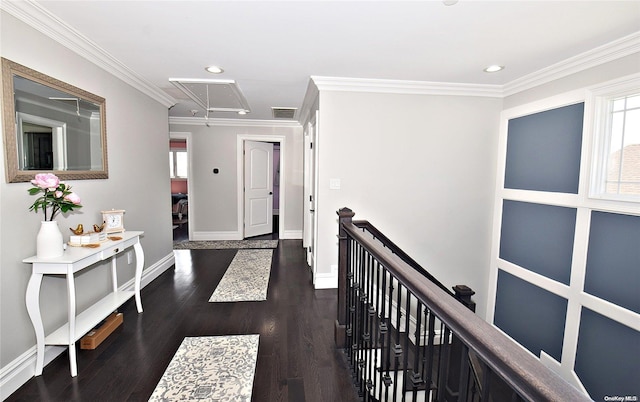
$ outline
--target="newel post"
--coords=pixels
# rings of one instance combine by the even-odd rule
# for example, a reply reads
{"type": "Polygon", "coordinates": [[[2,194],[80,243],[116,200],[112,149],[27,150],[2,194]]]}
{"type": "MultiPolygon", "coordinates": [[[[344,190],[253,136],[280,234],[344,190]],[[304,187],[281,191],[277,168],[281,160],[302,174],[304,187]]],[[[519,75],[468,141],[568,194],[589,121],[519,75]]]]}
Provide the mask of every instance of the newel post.
{"type": "MultiPolygon", "coordinates": [[[[449,374],[447,380],[445,401],[458,400],[465,385],[462,373],[467,368],[466,361],[468,358],[468,350],[456,336],[452,333],[451,345],[449,351],[449,374]]],[[[455,300],[457,300],[470,310],[475,313],[476,303],[470,299],[476,293],[471,288],[465,285],[457,285],[453,287],[455,300]]]]}
{"type": "Polygon", "coordinates": [[[457,285],[453,287],[453,289],[455,294],[455,298],[472,311],[475,312],[476,303],[470,299],[476,293],[471,288],[465,285],[457,285]]]}
{"type": "Polygon", "coordinates": [[[334,335],[335,344],[339,348],[344,348],[346,340],[346,307],[348,260],[348,240],[346,232],[343,227],[344,224],[350,224],[355,213],[347,207],[340,209],[337,213],[339,217],[338,221],[339,225],[338,230],[338,250],[339,254],[338,267],[338,283],[337,306],[337,318],[335,322],[334,335]]]}

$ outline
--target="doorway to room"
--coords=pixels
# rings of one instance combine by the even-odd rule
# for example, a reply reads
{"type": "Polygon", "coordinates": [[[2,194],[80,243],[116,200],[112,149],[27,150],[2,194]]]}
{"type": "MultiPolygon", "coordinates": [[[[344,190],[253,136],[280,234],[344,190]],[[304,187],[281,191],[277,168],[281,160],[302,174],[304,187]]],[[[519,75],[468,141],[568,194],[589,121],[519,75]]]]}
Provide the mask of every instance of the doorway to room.
{"type": "Polygon", "coordinates": [[[169,161],[170,167],[171,193],[171,212],[173,239],[175,241],[190,240],[189,213],[189,180],[190,172],[189,143],[190,133],[170,133],[169,161]]]}

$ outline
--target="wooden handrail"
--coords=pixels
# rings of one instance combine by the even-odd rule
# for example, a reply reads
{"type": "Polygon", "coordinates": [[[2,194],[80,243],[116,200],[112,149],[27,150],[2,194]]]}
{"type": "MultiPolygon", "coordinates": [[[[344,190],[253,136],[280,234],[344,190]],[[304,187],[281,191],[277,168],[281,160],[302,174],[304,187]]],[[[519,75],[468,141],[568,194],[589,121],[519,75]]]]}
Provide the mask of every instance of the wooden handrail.
{"type": "MultiPolygon", "coordinates": [[[[515,391],[525,400],[534,401],[591,401],[588,397],[548,368],[522,347],[472,312],[461,303],[453,302],[450,294],[424,277],[401,258],[375,241],[352,222],[353,212],[344,208],[341,212],[339,239],[344,240],[350,237],[356,241],[406,287],[420,302],[429,307],[439,318],[454,333],[458,339],[474,352],[515,391]]],[[[346,288],[339,288],[339,294],[346,288]]],[[[339,317],[336,328],[338,331],[339,317]]],[[[339,276],[346,275],[341,272],[339,276]]]]}

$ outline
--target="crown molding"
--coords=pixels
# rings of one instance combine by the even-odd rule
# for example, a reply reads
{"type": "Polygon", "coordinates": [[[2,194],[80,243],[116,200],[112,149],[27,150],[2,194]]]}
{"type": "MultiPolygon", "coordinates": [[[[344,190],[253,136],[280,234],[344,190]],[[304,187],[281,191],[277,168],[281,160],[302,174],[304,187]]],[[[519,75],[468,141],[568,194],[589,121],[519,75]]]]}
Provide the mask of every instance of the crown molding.
{"type": "Polygon", "coordinates": [[[317,87],[319,91],[337,91],[360,92],[430,95],[470,96],[489,97],[495,97],[499,98],[503,96],[503,90],[501,85],[470,84],[458,83],[448,83],[421,81],[393,80],[338,77],[311,76],[312,80],[317,87]]]}
{"type": "Polygon", "coordinates": [[[389,80],[336,77],[312,76],[311,79],[319,91],[343,91],[434,95],[473,96],[496,97],[500,98],[512,95],[517,93],[617,59],[632,55],[640,52],[640,31],[634,33],[527,75],[502,85],[491,85],[418,81],[389,80]]]}
{"type": "Polygon", "coordinates": [[[640,31],[634,33],[565,60],[512,81],[504,85],[504,97],[509,96],[523,91],[585,70],[618,59],[640,52],[640,31]]]}
{"type": "Polygon", "coordinates": [[[25,0],[23,1],[0,1],[0,8],[47,36],[105,70],[155,100],[167,107],[173,106],[177,101],[134,72],[83,35],[48,11],[33,0],[25,0]]]}
{"type": "Polygon", "coordinates": [[[195,125],[200,126],[224,126],[247,127],[267,127],[294,128],[301,127],[300,122],[296,121],[263,120],[255,119],[243,119],[221,118],[212,118],[208,119],[199,117],[169,117],[169,124],[195,125]]]}

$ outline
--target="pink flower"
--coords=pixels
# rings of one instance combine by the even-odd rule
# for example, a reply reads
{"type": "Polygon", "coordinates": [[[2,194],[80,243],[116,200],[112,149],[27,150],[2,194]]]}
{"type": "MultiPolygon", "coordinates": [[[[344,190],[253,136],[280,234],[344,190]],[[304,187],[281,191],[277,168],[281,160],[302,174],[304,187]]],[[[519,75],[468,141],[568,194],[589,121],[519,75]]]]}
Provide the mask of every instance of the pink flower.
{"type": "Polygon", "coordinates": [[[80,197],[76,194],[76,193],[72,192],[70,193],[64,197],[65,199],[66,200],[74,204],[79,205],[80,205],[81,201],[80,197]]]}
{"type": "Polygon", "coordinates": [[[35,179],[30,181],[32,184],[42,189],[49,189],[53,191],[57,188],[60,182],[57,176],[53,174],[49,173],[39,173],[41,174],[36,174],[35,179]]]}

